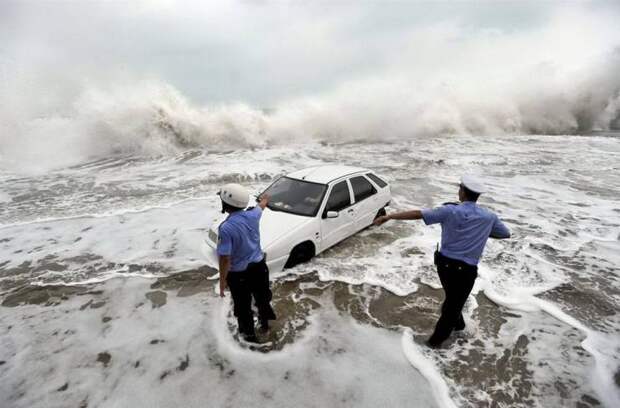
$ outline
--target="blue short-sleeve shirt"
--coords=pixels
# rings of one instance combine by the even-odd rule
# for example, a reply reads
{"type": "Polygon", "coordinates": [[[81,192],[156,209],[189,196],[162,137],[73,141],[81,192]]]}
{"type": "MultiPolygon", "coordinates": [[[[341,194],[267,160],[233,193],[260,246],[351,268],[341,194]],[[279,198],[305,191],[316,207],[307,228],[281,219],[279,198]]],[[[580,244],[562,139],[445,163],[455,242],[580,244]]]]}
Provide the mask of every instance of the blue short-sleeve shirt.
{"type": "Polygon", "coordinates": [[[230,214],[224,222],[220,225],[219,229],[217,249],[217,254],[221,256],[231,256],[231,261],[230,272],[237,272],[246,270],[249,263],[258,262],[263,259],[263,253],[260,244],[260,235],[259,224],[262,213],[262,209],[258,205],[252,209],[244,211],[237,211],[230,214]]]}
{"type": "Polygon", "coordinates": [[[484,249],[487,240],[491,235],[498,238],[506,238],[510,236],[510,231],[499,219],[497,215],[490,211],[478,206],[475,202],[466,201],[458,205],[446,205],[432,209],[422,209],[422,218],[427,225],[440,223],[442,227],[441,248],[440,252],[447,257],[463,261],[471,265],[477,265],[484,249]]]}

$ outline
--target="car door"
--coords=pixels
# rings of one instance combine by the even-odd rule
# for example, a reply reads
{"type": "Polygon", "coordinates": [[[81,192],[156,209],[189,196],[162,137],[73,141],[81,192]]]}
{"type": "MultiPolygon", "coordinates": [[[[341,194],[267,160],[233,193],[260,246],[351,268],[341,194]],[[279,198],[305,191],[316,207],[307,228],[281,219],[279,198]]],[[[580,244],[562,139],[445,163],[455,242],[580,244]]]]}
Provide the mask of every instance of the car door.
{"type": "Polygon", "coordinates": [[[370,225],[373,221],[378,211],[382,207],[382,203],[379,203],[380,198],[375,187],[363,176],[353,176],[350,180],[354,198],[354,203],[352,207],[354,211],[354,217],[353,232],[356,232],[370,225]]]}
{"type": "Polygon", "coordinates": [[[321,221],[321,251],[333,245],[347,237],[352,233],[352,226],[354,222],[354,213],[351,206],[352,202],[349,185],[345,179],[334,184],[330,190],[322,216],[321,221]],[[338,212],[338,216],[334,218],[326,218],[327,211],[334,211],[338,212]]]}

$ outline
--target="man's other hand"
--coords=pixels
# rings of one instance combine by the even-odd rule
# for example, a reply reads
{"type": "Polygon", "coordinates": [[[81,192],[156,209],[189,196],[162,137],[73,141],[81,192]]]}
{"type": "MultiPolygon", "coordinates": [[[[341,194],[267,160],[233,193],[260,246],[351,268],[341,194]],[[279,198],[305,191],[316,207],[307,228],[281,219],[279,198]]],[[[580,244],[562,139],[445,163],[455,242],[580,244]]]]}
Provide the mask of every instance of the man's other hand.
{"type": "Polygon", "coordinates": [[[385,215],[383,216],[377,217],[373,222],[373,224],[378,226],[383,224],[389,220],[390,219],[389,216],[385,215]]]}

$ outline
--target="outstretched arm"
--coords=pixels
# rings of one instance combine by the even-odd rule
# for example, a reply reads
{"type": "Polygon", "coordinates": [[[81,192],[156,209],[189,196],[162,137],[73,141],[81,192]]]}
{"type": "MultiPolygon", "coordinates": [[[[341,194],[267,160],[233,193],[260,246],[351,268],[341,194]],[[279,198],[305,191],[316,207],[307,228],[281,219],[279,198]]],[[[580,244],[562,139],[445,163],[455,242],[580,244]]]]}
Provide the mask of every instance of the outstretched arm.
{"type": "Polygon", "coordinates": [[[395,219],[398,220],[417,220],[422,218],[422,212],[419,210],[411,210],[409,211],[398,212],[379,217],[374,221],[374,225],[381,225],[389,220],[395,219]]]}
{"type": "Polygon", "coordinates": [[[451,214],[453,206],[444,205],[433,209],[415,210],[406,211],[394,213],[377,218],[374,223],[376,225],[380,225],[391,219],[402,220],[414,220],[423,219],[426,225],[444,222],[451,214]]]}
{"type": "Polygon", "coordinates": [[[511,233],[507,226],[506,226],[497,216],[493,226],[493,227],[489,236],[490,238],[499,239],[506,239],[511,237],[511,233]]]}

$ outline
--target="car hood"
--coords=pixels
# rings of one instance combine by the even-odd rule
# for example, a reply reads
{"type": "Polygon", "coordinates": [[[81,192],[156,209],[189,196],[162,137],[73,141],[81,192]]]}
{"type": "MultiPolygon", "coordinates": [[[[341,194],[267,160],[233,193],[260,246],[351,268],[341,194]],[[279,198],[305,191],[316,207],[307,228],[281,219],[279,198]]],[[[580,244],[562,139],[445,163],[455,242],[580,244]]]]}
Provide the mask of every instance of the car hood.
{"type": "MultiPolygon", "coordinates": [[[[267,250],[271,246],[277,241],[311,221],[313,217],[302,216],[279,211],[274,211],[266,207],[261,217],[260,224],[261,246],[263,250],[267,250]]],[[[213,243],[217,242],[217,237],[219,225],[226,219],[226,214],[215,221],[211,227],[209,233],[210,238],[213,243]]]]}
{"type": "Polygon", "coordinates": [[[277,240],[298,229],[312,220],[312,217],[296,215],[279,211],[273,211],[268,208],[266,208],[263,213],[260,223],[261,243],[263,250],[265,250],[275,243],[277,240]]]}

